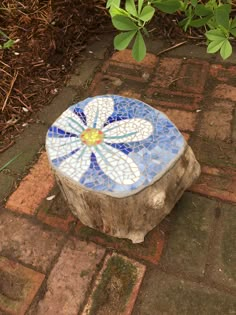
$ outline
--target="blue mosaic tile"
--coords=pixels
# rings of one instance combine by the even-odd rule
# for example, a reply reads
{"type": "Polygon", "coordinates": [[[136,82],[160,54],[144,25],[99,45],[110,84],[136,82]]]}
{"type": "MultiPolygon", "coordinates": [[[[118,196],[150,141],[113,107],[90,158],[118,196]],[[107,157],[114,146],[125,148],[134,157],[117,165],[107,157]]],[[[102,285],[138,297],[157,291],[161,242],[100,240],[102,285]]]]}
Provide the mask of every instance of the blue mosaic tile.
{"type": "Polygon", "coordinates": [[[136,193],[157,180],[172,166],[182,153],[186,146],[184,138],[171,121],[161,112],[140,101],[115,95],[106,95],[89,98],[70,107],[59,117],[49,129],[46,139],[46,147],[48,155],[53,167],[59,172],[86,188],[117,197],[124,197],[136,193]]]}

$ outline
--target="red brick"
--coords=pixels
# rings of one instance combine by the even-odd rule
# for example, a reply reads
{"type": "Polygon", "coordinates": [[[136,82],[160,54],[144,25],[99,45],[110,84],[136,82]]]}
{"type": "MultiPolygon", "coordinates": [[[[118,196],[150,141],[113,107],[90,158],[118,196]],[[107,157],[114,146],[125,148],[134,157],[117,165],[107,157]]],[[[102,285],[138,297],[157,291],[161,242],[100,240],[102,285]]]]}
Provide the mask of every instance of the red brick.
{"type": "Polygon", "coordinates": [[[44,152],[40,157],[38,161],[30,171],[30,172],[21,182],[19,186],[15,192],[11,195],[6,204],[7,208],[18,212],[25,213],[30,215],[34,214],[37,208],[41,202],[47,195],[54,185],[55,183],[54,177],[49,166],[49,165],[46,153],[44,152]]]}
{"type": "Polygon", "coordinates": [[[66,219],[62,219],[54,216],[53,215],[51,216],[42,209],[41,209],[39,213],[38,214],[38,219],[47,224],[51,226],[59,229],[66,232],[70,229],[70,224],[76,221],[76,219],[73,215],[69,214],[68,215],[66,219]]]}
{"type": "Polygon", "coordinates": [[[202,61],[198,60],[189,59],[183,64],[181,69],[179,73],[179,78],[176,82],[177,89],[181,89],[181,91],[188,92],[198,93],[202,94],[208,74],[209,64],[208,62],[201,60],[202,61]]]}
{"type": "Polygon", "coordinates": [[[223,203],[219,205],[220,211],[220,215],[216,223],[215,230],[214,238],[214,242],[211,247],[211,251],[209,254],[210,259],[209,263],[211,267],[208,271],[208,278],[220,287],[226,287],[230,289],[235,292],[236,286],[235,268],[236,252],[235,232],[236,228],[236,222],[235,217],[236,205],[229,203],[223,203]]]}
{"type": "MultiPolygon", "coordinates": [[[[100,308],[94,311],[100,314],[111,314],[110,312],[116,308],[124,309],[118,313],[124,315],[131,315],[141,284],[145,273],[146,267],[143,265],[124,256],[119,255],[112,253],[114,254],[108,254],[105,260],[103,267],[98,276],[96,280],[95,286],[89,299],[87,304],[83,310],[82,315],[89,315],[93,306],[94,298],[94,294],[99,285],[104,281],[104,273],[105,273],[109,263],[112,264],[111,259],[116,258],[120,259],[124,264],[128,264],[132,266],[136,273],[136,277],[134,285],[132,288],[132,290],[127,298],[125,305],[121,304],[124,301],[121,298],[123,292],[122,281],[119,277],[121,274],[116,275],[112,274],[106,287],[108,289],[107,292],[108,297],[105,304],[104,303],[97,306],[100,308]]],[[[114,262],[114,268],[117,269],[117,267],[114,262]]],[[[124,268],[123,274],[127,269],[129,268],[124,268]]],[[[100,294],[104,294],[101,291],[100,294]]],[[[115,310],[115,313],[118,314],[115,310]]]]}
{"type": "Polygon", "coordinates": [[[168,109],[163,112],[169,117],[170,120],[174,122],[179,129],[185,131],[185,130],[189,131],[193,131],[195,130],[196,120],[196,113],[189,112],[185,111],[181,111],[176,109],[168,109]]]}
{"type": "Polygon", "coordinates": [[[117,250],[121,250],[134,258],[142,259],[150,262],[154,264],[158,264],[161,256],[164,244],[164,232],[159,229],[158,227],[154,229],[146,235],[144,243],[138,244],[134,244],[129,240],[125,239],[121,239],[109,236],[100,232],[85,226],[79,221],[76,228],[75,232],[80,238],[94,242],[102,245],[103,246],[117,250]]]}
{"type": "Polygon", "coordinates": [[[207,99],[206,103],[205,104],[205,108],[208,110],[216,110],[219,112],[225,113],[228,114],[232,114],[233,111],[235,107],[235,103],[231,101],[222,99],[207,99]]]}
{"type": "MultiPolygon", "coordinates": [[[[101,74],[100,72],[95,75],[93,80],[89,88],[89,92],[90,96],[102,95],[107,94],[115,94],[116,88],[117,87],[113,84],[114,82],[114,76],[112,81],[109,77],[105,77],[104,79],[102,72],[101,74]]],[[[117,80],[119,80],[118,76],[117,78],[116,76],[117,80]]]]}
{"type": "Polygon", "coordinates": [[[182,59],[172,58],[162,58],[156,68],[155,76],[151,84],[151,85],[158,86],[164,88],[169,88],[172,83],[174,83],[177,77],[180,67],[182,63],[182,59]]]}
{"type": "Polygon", "coordinates": [[[230,85],[224,84],[218,84],[215,88],[212,95],[213,97],[223,99],[227,99],[231,100],[235,102],[236,100],[236,87],[230,85]]]}
{"type": "Polygon", "coordinates": [[[136,81],[142,83],[144,83],[148,81],[156,66],[158,58],[152,54],[147,54],[145,58],[142,62],[137,62],[133,59],[131,50],[125,50],[115,53],[112,57],[108,62],[106,62],[102,68],[103,73],[113,76],[119,76],[123,80],[127,80],[136,81]]]}
{"type": "Polygon", "coordinates": [[[168,236],[160,263],[163,269],[172,272],[190,277],[199,279],[204,278],[204,274],[206,266],[206,261],[209,249],[209,240],[214,222],[214,211],[217,206],[217,201],[202,197],[197,194],[187,193],[185,192],[173,210],[168,217],[168,236]]]}
{"type": "Polygon", "coordinates": [[[210,68],[210,73],[213,78],[219,81],[223,82],[227,82],[233,79],[235,79],[236,75],[236,66],[232,66],[228,67],[227,68],[220,64],[212,64],[210,68]]]}
{"type": "Polygon", "coordinates": [[[209,72],[213,77],[218,79],[218,76],[221,71],[223,71],[224,67],[220,64],[212,64],[210,67],[209,72]]]}
{"type": "Polygon", "coordinates": [[[61,233],[54,232],[44,228],[40,225],[36,224],[25,218],[13,215],[13,213],[0,210],[0,251],[12,259],[15,259],[27,265],[31,265],[40,272],[46,273],[55,257],[61,249],[61,243],[64,237],[61,233]]]}
{"type": "Polygon", "coordinates": [[[234,168],[236,164],[235,146],[230,143],[221,141],[214,141],[208,138],[201,137],[195,136],[191,144],[193,150],[198,161],[205,165],[210,165],[214,167],[223,168],[228,167],[234,168]]]}
{"type": "Polygon", "coordinates": [[[127,80],[136,81],[143,83],[147,82],[149,79],[151,75],[154,70],[154,68],[149,67],[145,67],[139,64],[132,64],[124,63],[113,61],[111,60],[104,64],[103,68],[102,69],[103,73],[112,76],[116,77],[117,76],[123,80],[127,80]]]}
{"type": "Polygon", "coordinates": [[[114,53],[111,59],[113,61],[130,64],[132,65],[141,66],[145,67],[152,68],[156,67],[157,61],[157,57],[153,54],[147,53],[145,58],[140,62],[135,61],[135,60],[132,56],[132,51],[128,49],[114,53]]]}
{"type": "MultiPolygon", "coordinates": [[[[234,315],[236,306],[235,305],[235,290],[231,290],[224,285],[217,286],[215,282],[209,281],[207,275],[203,281],[196,277],[191,277],[190,273],[178,272],[174,267],[172,271],[163,270],[153,269],[148,271],[146,275],[136,304],[134,308],[133,315],[204,315],[210,315],[214,314],[225,315],[234,315]]],[[[194,245],[192,245],[192,251],[187,254],[191,257],[194,251],[196,252],[194,245]]],[[[203,223],[199,230],[205,230],[205,224],[203,223]]],[[[235,249],[233,244],[229,247],[235,249]]],[[[184,241],[188,244],[188,238],[184,241]]],[[[201,239],[206,237],[204,234],[201,239]]],[[[197,251],[201,252],[201,248],[197,251]]],[[[211,264],[208,268],[212,268],[211,264]]],[[[190,216],[191,212],[187,215],[190,216]]]]}
{"type": "Polygon", "coordinates": [[[42,274],[25,267],[20,264],[0,256],[0,277],[1,281],[0,290],[0,309],[8,314],[15,315],[24,315],[41,285],[43,281],[45,276],[42,274]]]}
{"type": "Polygon", "coordinates": [[[141,100],[141,94],[137,93],[130,89],[124,89],[119,91],[119,95],[130,98],[135,98],[133,99],[141,100]]]}
{"type": "Polygon", "coordinates": [[[212,139],[217,139],[225,141],[225,140],[229,140],[231,136],[231,122],[233,118],[232,113],[224,113],[220,111],[204,111],[201,120],[200,135],[212,139]]]}
{"type": "Polygon", "coordinates": [[[190,188],[190,190],[204,195],[213,197],[218,198],[224,201],[236,202],[236,173],[234,170],[227,168],[222,168],[218,169],[213,167],[203,166],[202,169],[202,173],[200,177],[196,183],[190,188]]]}
{"type": "Polygon", "coordinates": [[[45,200],[41,205],[38,212],[37,217],[38,219],[47,224],[54,227],[58,228],[63,231],[68,231],[70,228],[72,223],[76,221],[77,219],[72,214],[67,204],[64,200],[64,199],[60,193],[57,193],[55,198],[54,199],[49,201],[45,200]]]}
{"type": "Polygon", "coordinates": [[[58,314],[69,315],[78,314],[86,296],[86,294],[93,276],[96,271],[97,266],[100,262],[104,255],[105,250],[92,243],[87,244],[78,240],[73,239],[68,241],[49,276],[47,283],[47,291],[43,299],[39,303],[37,313],[37,315],[53,315],[58,314]]]}
{"type": "Polygon", "coordinates": [[[202,97],[198,95],[198,96],[194,95],[191,93],[185,93],[178,91],[165,90],[152,87],[147,89],[146,93],[147,97],[148,95],[147,102],[149,101],[154,104],[158,106],[161,106],[173,108],[178,108],[186,110],[196,110],[201,108],[202,104],[202,97]]]}

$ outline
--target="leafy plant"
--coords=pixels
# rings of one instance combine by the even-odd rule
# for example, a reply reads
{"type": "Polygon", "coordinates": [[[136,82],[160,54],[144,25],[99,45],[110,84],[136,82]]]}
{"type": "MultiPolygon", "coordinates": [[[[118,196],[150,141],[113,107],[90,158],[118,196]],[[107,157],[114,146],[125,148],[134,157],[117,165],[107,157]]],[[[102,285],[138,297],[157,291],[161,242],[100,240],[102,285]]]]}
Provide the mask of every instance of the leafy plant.
{"type": "Polygon", "coordinates": [[[204,27],[207,41],[207,53],[215,53],[219,51],[222,58],[227,59],[232,53],[232,47],[230,40],[236,36],[236,18],[232,19],[230,15],[232,10],[230,0],[205,0],[207,1],[197,0],[125,0],[123,6],[120,0],[108,0],[106,6],[110,13],[113,25],[120,33],[114,39],[114,47],[118,50],[122,50],[128,47],[133,40],[132,56],[139,62],[146,56],[146,48],[144,36],[148,36],[147,24],[151,21],[156,11],[159,10],[165,13],[170,14],[178,12],[186,16],[178,23],[186,32],[189,27],[196,27],[194,28],[204,27]]]}
{"type": "Polygon", "coordinates": [[[4,32],[0,30],[0,34],[3,38],[6,41],[1,45],[0,43],[0,49],[8,49],[12,48],[15,42],[15,41],[9,38],[4,32]]]}

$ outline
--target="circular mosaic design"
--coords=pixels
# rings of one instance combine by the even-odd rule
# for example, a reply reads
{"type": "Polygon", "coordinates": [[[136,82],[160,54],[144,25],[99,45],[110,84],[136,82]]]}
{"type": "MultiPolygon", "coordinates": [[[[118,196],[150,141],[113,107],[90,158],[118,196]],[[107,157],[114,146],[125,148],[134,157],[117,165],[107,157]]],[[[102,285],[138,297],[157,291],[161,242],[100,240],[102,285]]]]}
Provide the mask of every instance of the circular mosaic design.
{"type": "Polygon", "coordinates": [[[48,155],[53,167],[63,174],[87,189],[94,190],[117,197],[122,197],[131,195],[151,184],[163,175],[181,155],[186,145],[185,140],[173,123],[161,112],[140,101],[115,95],[108,95],[89,98],[70,107],[56,120],[47,133],[46,146],[48,155]]]}

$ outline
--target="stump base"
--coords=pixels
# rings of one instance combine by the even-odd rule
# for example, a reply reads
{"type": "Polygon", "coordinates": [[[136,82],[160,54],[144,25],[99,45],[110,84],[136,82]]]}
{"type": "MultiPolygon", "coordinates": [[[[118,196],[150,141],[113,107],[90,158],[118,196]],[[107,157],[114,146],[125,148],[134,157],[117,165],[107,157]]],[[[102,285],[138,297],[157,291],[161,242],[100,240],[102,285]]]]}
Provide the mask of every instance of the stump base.
{"type": "Polygon", "coordinates": [[[191,148],[187,145],[186,149],[173,166],[157,181],[136,194],[122,198],[117,198],[102,194],[95,191],[87,190],[75,184],[66,177],[59,173],[54,173],[57,179],[63,193],[74,215],[85,225],[114,237],[130,239],[134,243],[139,243],[144,241],[145,235],[162,221],[165,216],[169,214],[186,189],[191,186],[194,180],[197,179],[200,173],[200,165],[196,160],[191,148]]]}

